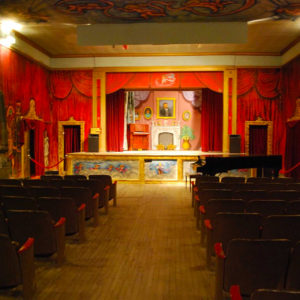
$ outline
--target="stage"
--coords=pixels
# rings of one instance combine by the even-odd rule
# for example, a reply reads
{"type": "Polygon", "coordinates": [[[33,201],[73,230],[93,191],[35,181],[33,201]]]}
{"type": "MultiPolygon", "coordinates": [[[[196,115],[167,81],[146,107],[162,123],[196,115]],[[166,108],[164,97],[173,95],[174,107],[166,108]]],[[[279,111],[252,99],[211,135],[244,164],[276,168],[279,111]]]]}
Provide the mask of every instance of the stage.
{"type": "Polygon", "coordinates": [[[67,167],[66,174],[94,175],[101,174],[106,174],[111,175],[114,180],[139,183],[142,182],[171,182],[184,181],[187,173],[191,173],[193,169],[191,164],[198,160],[198,155],[203,159],[207,156],[226,156],[230,155],[219,152],[184,151],[165,150],[159,151],[135,151],[113,152],[85,152],[71,153],[67,155],[66,160],[67,167]]]}

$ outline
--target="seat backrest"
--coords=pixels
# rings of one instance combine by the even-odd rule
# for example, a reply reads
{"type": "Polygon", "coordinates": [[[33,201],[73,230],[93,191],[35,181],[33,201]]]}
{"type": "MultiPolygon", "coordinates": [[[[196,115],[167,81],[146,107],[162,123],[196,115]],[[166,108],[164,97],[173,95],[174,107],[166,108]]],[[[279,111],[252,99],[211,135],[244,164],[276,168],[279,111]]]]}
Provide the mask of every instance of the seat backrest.
{"type": "Polygon", "coordinates": [[[295,290],[300,290],[300,242],[298,242],[295,246],[292,253],[286,279],[285,287],[286,289],[295,290]]]}
{"type": "Polygon", "coordinates": [[[7,221],[6,217],[2,209],[0,209],[0,234],[9,235],[10,235],[9,232],[7,221]]]}
{"type": "Polygon", "coordinates": [[[248,177],[247,180],[248,183],[268,183],[272,182],[272,178],[268,177],[248,177]]]}
{"type": "Polygon", "coordinates": [[[41,197],[59,197],[60,195],[60,189],[50,186],[45,187],[43,186],[36,186],[32,187],[28,187],[27,189],[29,194],[36,198],[41,197]]]}
{"type": "Polygon", "coordinates": [[[225,253],[227,248],[228,243],[231,239],[238,238],[251,238],[255,239],[260,237],[260,228],[262,221],[261,215],[256,213],[217,213],[214,224],[215,225],[212,232],[213,234],[213,244],[220,242],[222,243],[225,253]]]}
{"type": "Polygon", "coordinates": [[[0,276],[0,286],[2,288],[15,286],[21,284],[22,279],[21,278],[21,271],[17,251],[15,246],[11,242],[10,238],[6,235],[0,233],[0,271],[1,269],[0,276]]]}
{"type": "Polygon", "coordinates": [[[219,177],[215,176],[197,176],[196,178],[196,182],[219,182],[219,177]]]}
{"type": "Polygon", "coordinates": [[[300,200],[295,200],[297,201],[291,201],[287,202],[287,214],[293,215],[296,214],[300,214],[300,200]]]}
{"type": "Polygon", "coordinates": [[[10,185],[22,186],[22,180],[18,179],[0,179],[0,185],[8,185],[12,186],[10,185]]]}
{"type": "Polygon", "coordinates": [[[34,251],[35,255],[50,255],[56,252],[56,242],[52,219],[51,220],[50,214],[46,211],[20,210],[8,210],[7,213],[9,228],[11,235],[12,239],[17,241],[21,244],[24,244],[29,237],[33,237],[35,241],[34,247],[34,251]]]}
{"type": "Polygon", "coordinates": [[[89,179],[96,180],[101,180],[106,181],[104,182],[108,185],[112,185],[112,177],[109,175],[91,175],[90,174],[89,179]]]}
{"type": "Polygon", "coordinates": [[[92,194],[91,190],[87,187],[85,187],[79,186],[78,182],[74,180],[74,182],[77,182],[77,186],[62,186],[60,191],[62,197],[70,197],[74,199],[76,203],[77,207],[79,207],[82,203],[86,204],[86,217],[89,218],[92,216],[92,209],[93,211],[92,204],[92,194]]]}
{"type": "Polygon", "coordinates": [[[278,199],[288,201],[300,200],[300,193],[299,191],[291,190],[272,190],[274,191],[269,191],[267,195],[268,199],[278,199]]]}
{"type": "Polygon", "coordinates": [[[87,180],[87,177],[84,175],[65,175],[64,178],[64,180],[87,180]]]}
{"type": "Polygon", "coordinates": [[[251,294],[251,300],[299,300],[300,298],[300,291],[282,290],[261,289],[258,289],[251,294]]]}
{"type": "Polygon", "coordinates": [[[48,180],[46,181],[53,180],[63,180],[63,177],[59,175],[41,175],[41,179],[44,180],[48,180]]]}
{"type": "Polygon", "coordinates": [[[226,189],[202,189],[199,195],[201,203],[202,204],[206,205],[209,199],[228,199],[232,198],[232,190],[226,189]]]}
{"type": "Polygon", "coordinates": [[[236,198],[242,199],[246,201],[248,201],[258,199],[268,199],[266,198],[267,192],[264,190],[251,189],[249,190],[238,190],[234,192],[233,197],[236,198]]]}
{"type": "Polygon", "coordinates": [[[47,210],[50,214],[52,219],[56,222],[62,217],[66,217],[66,234],[72,234],[78,232],[78,228],[77,207],[75,200],[73,198],[59,197],[41,197],[37,199],[38,205],[41,210],[47,210]]]}
{"type": "Polygon", "coordinates": [[[280,200],[252,200],[247,203],[247,209],[246,207],[247,212],[254,212],[259,213],[264,217],[266,217],[272,215],[282,215],[286,213],[286,205],[287,205],[286,201],[280,200]]]}
{"type": "Polygon", "coordinates": [[[266,218],[263,224],[262,238],[269,239],[289,239],[294,246],[300,239],[300,215],[273,215],[275,216],[270,216],[266,218]]]}
{"type": "Polygon", "coordinates": [[[11,185],[11,186],[6,185],[2,185],[1,187],[0,185],[0,195],[3,196],[27,196],[28,194],[27,190],[24,187],[20,186],[15,186],[11,185]]]}
{"type": "Polygon", "coordinates": [[[235,177],[225,176],[221,178],[221,182],[226,183],[245,183],[245,178],[243,177],[235,177]]]}
{"type": "Polygon", "coordinates": [[[35,198],[26,196],[3,196],[2,199],[3,205],[5,210],[36,210],[38,209],[37,204],[35,198]]]}
{"type": "Polygon", "coordinates": [[[276,177],[278,178],[274,178],[273,181],[275,183],[291,183],[295,182],[295,179],[291,177],[276,177]]]}
{"type": "Polygon", "coordinates": [[[286,240],[274,240],[252,239],[234,239],[229,242],[224,267],[224,290],[229,292],[231,285],[239,285],[242,296],[250,296],[253,291],[260,288],[266,288],[271,289],[276,288],[280,289],[284,287],[284,282],[286,270],[287,270],[291,245],[290,241],[286,240]]]}
{"type": "Polygon", "coordinates": [[[300,183],[294,182],[296,183],[291,183],[287,184],[287,189],[289,190],[293,190],[300,191],[300,183]]]}
{"type": "Polygon", "coordinates": [[[239,199],[212,199],[208,201],[206,206],[205,207],[206,213],[204,216],[205,219],[210,219],[214,227],[214,221],[217,213],[224,212],[229,212],[233,213],[240,212],[240,213],[244,212],[245,208],[245,203],[243,200],[239,199]]]}
{"type": "Polygon", "coordinates": [[[44,187],[48,186],[48,185],[47,181],[43,180],[40,180],[36,179],[38,180],[30,179],[25,179],[24,181],[23,179],[23,184],[25,187],[36,186],[46,186],[44,187]]]}

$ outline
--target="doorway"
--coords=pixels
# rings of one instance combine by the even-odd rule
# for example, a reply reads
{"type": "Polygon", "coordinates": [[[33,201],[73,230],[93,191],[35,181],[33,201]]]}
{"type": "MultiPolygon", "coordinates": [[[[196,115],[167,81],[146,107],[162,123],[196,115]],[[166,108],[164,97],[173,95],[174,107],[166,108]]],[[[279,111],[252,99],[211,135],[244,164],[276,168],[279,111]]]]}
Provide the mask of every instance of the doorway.
{"type": "MultiPolygon", "coordinates": [[[[59,160],[63,159],[67,153],[76,152],[82,152],[84,144],[84,137],[85,121],[76,121],[72,117],[67,121],[58,121],[58,154],[59,160]]],[[[67,165],[64,160],[63,162],[59,164],[59,174],[63,176],[67,169],[67,165]]]]}

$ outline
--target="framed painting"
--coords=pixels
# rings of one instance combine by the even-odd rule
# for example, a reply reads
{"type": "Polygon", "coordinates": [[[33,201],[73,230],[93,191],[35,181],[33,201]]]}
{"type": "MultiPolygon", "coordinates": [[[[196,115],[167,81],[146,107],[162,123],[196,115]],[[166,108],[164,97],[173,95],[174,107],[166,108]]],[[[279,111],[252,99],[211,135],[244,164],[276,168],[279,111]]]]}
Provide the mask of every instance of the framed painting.
{"type": "Polygon", "coordinates": [[[183,120],[186,121],[190,120],[191,116],[191,115],[190,111],[184,111],[182,115],[183,120]]]}
{"type": "Polygon", "coordinates": [[[152,108],[150,107],[145,107],[144,112],[144,118],[147,119],[151,119],[152,117],[152,108]]]}
{"type": "Polygon", "coordinates": [[[175,111],[176,98],[157,98],[157,118],[167,119],[172,118],[176,118],[175,111]]]}

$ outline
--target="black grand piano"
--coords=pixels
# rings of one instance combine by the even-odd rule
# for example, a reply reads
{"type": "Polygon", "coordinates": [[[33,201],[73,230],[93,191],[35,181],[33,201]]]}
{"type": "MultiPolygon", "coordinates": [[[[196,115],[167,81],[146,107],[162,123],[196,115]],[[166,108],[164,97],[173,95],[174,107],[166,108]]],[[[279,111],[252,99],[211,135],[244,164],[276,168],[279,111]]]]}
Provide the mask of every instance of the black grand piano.
{"type": "MultiPolygon", "coordinates": [[[[282,155],[269,155],[267,156],[234,156],[224,157],[210,156],[206,157],[206,161],[205,165],[197,167],[197,173],[201,173],[204,175],[208,175],[213,176],[219,173],[226,172],[230,170],[237,169],[243,169],[256,168],[259,170],[263,170],[263,172],[258,172],[263,174],[263,176],[278,177],[279,170],[282,168],[282,155]]],[[[201,163],[200,156],[197,163],[201,163]]]]}

